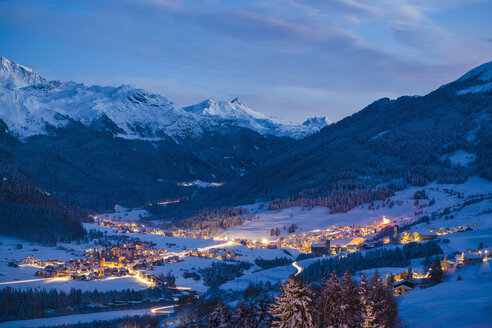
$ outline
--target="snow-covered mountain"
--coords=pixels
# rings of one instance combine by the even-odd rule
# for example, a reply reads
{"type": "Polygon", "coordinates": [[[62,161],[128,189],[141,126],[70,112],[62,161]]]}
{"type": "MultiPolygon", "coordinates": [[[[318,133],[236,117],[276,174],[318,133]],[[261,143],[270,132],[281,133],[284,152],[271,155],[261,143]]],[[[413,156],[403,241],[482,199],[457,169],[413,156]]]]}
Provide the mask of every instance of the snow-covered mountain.
{"type": "Polygon", "coordinates": [[[487,92],[492,90],[492,60],[491,62],[485,63],[473,69],[467,73],[457,80],[459,82],[467,82],[471,85],[466,88],[461,90],[457,92],[458,95],[462,95],[470,93],[476,93],[487,92]]]}
{"type": "Polygon", "coordinates": [[[216,119],[227,120],[238,126],[250,129],[262,134],[269,134],[277,136],[287,136],[296,138],[300,138],[319,131],[322,127],[326,126],[327,122],[325,118],[311,118],[307,120],[302,125],[286,121],[282,119],[268,116],[262,113],[256,111],[245,105],[237,98],[230,101],[216,101],[209,99],[188,107],[183,108],[184,111],[198,115],[202,117],[207,117],[216,119]]]}
{"type": "Polygon", "coordinates": [[[304,123],[303,121],[302,125],[308,127],[312,130],[320,130],[325,127],[329,125],[331,122],[325,117],[311,117],[313,118],[308,118],[304,123]]]}
{"type": "Polygon", "coordinates": [[[2,57],[1,61],[0,82],[0,103],[2,107],[0,118],[6,123],[9,130],[13,135],[23,138],[39,134],[45,134],[49,126],[58,128],[63,127],[71,120],[76,121],[88,126],[109,119],[114,125],[115,134],[127,138],[159,138],[167,136],[176,137],[195,136],[202,131],[202,126],[196,116],[192,115],[175,107],[171,101],[164,97],[125,85],[117,87],[89,86],[79,83],[71,82],[47,81],[32,70],[19,65],[2,57]]]}
{"type": "Polygon", "coordinates": [[[65,126],[72,120],[83,124],[111,130],[117,136],[129,139],[155,140],[169,137],[174,138],[198,137],[205,131],[217,131],[229,126],[237,126],[251,129],[261,134],[299,138],[320,130],[318,124],[299,125],[275,118],[269,117],[241,104],[237,98],[231,102],[216,102],[208,100],[197,105],[182,109],[175,106],[173,102],[163,96],[125,85],[117,87],[105,86],[88,86],[81,83],[54,81],[48,81],[31,69],[2,57],[0,68],[0,119],[5,122],[11,134],[21,139],[40,134],[47,134],[50,127],[60,128],[65,126]]]}
{"type": "Polygon", "coordinates": [[[13,88],[18,87],[24,87],[30,85],[41,83],[45,83],[47,81],[31,69],[17,64],[11,61],[4,57],[0,57],[0,84],[1,86],[13,88]]]}

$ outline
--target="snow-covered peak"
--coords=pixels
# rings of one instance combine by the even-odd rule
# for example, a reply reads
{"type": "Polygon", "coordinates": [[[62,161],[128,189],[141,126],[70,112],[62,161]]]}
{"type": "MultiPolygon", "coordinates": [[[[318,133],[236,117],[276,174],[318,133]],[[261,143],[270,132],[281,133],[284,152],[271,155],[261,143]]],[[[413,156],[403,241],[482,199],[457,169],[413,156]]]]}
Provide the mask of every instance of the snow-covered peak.
{"type": "Polygon", "coordinates": [[[318,119],[303,125],[289,122],[260,113],[243,104],[237,97],[231,101],[215,101],[209,99],[190,107],[176,108],[173,102],[163,96],[127,85],[117,87],[93,85],[89,86],[74,82],[47,81],[31,69],[17,64],[3,57],[0,64],[0,120],[5,122],[11,134],[22,139],[35,135],[48,133],[48,127],[63,128],[71,121],[109,131],[122,138],[154,140],[170,137],[176,139],[200,136],[204,131],[217,130],[229,126],[237,126],[247,128],[262,134],[300,138],[318,131],[325,122],[321,123],[318,119]]]}
{"type": "Polygon", "coordinates": [[[479,93],[488,92],[492,90],[492,60],[491,62],[485,63],[471,70],[457,80],[459,82],[466,81],[470,79],[475,79],[480,82],[472,82],[474,84],[462,90],[457,91],[457,95],[463,95],[473,93],[479,93]]]}
{"type": "Polygon", "coordinates": [[[492,81],[492,61],[485,63],[471,70],[464,75],[460,78],[459,77],[458,81],[463,81],[467,80],[471,78],[476,78],[482,81],[487,82],[492,81]]]}
{"type": "Polygon", "coordinates": [[[11,88],[20,88],[41,83],[45,83],[47,81],[31,69],[18,64],[4,57],[0,57],[0,85],[5,86],[11,88]]]}
{"type": "Polygon", "coordinates": [[[308,118],[304,123],[303,121],[302,125],[310,128],[320,130],[330,124],[330,121],[325,117],[311,117],[313,118],[308,118]]]}
{"type": "Polygon", "coordinates": [[[249,107],[244,105],[240,102],[238,98],[235,98],[231,101],[217,101],[209,99],[203,101],[195,105],[184,107],[183,110],[192,113],[202,116],[212,116],[223,119],[231,119],[235,120],[240,119],[268,119],[269,117],[252,109],[249,107]]]}
{"type": "Polygon", "coordinates": [[[320,129],[320,121],[315,124],[311,124],[307,123],[302,125],[286,121],[282,119],[269,116],[256,111],[242,103],[237,97],[231,101],[217,101],[208,99],[197,104],[183,108],[184,111],[206,118],[218,120],[226,120],[235,125],[253,130],[261,134],[268,134],[278,136],[286,136],[296,138],[300,138],[316,132],[320,129]]]}

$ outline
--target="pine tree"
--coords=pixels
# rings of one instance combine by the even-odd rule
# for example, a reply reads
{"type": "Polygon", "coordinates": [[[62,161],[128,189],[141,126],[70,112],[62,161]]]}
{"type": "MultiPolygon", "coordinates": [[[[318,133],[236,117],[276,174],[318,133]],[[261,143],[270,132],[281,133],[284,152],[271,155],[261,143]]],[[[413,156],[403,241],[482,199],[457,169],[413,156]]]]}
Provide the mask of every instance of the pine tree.
{"type": "Polygon", "coordinates": [[[313,293],[301,278],[292,276],[282,284],[281,293],[277,298],[271,309],[271,314],[275,319],[272,324],[272,327],[283,328],[314,328],[312,313],[312,301],[313,293]]]}
{"type": "Polygon", "coordinates": [[[441,264],[439,257],[436,256],[433,261],[430,270],[429,278],[429,282],[434,285],[440,283],[442,280],[443,274],[441,264]]]}
{"type": "Polygon", "coordinates": [[[324,313],[325,321],[325,325],[333,326],[338,327],[342,325],[343,320],[345,317],[343,302],[342,290],[340,282],[337,277],[335,271],[331,271],[330,278],[326,285],[329,292],[326,296],[329,298],[327,303],[328,307],[327,312],[324,313]]]}
{"type": "Polygon", "coordinates": [[[406,272],[406,280],[409,282],[413,282],[413,269],[409,266],[406,272]]]}
{"type": "Polygon", "coordinates": [[[393,273],[389,273],[391,274],[387,275],[386,282],[386,284],[389,289],[393,289],[395,281],[395,277],[394,277],[393,273]]]}
{"type": "Polygon", "coordinates": [[[233,327],[241,327],[248,328],[249,326],[249,316],[245,305],[244,302],[240,301],[237,306],[235,311],[231,318],[231,322],[233,327]]]}
{"type": "Polygon", "coordinates": [[[376,316],[374,306],[374,302],[372,301],[371,288],[368,283],[366,279],[366,275],[361,273],[361,281],[359,287],[359,295],[362,307],[361,306],[361,311],[362,323],[361,327],[366,328],[384,328],[378,324],[376,320],[376,316]]]}
{"type": "Polygon", "coordinates": [[[371,300],[374,305],[374,312],[376,320],[375,321],[379,326],[383,327],[387,327],[386,323],[390,321],[389,317],[388,309],[389,309],[387,287],[383,283],[381,279],[377,270],[376,271],[371,282],[371,293],[370,291],[371,300]]]}
{"type": "Polygon", "coordinates": [[[331,307],[332,298],[331,295],[331,289],[332,285],[330,279],[323,278],[322,283],[322,287],[314,303],[315,313],[315,323],[317,327],[324,327],[328,326],[328,317],[331,307]]]}
{"type": "Polygon", "coordinates": [[[343,304],[342,309],[344,315],[344,319],[340,321],[345,325],[350,328],[356,328],[361,326],[361,315],[360,317],[361,305],[360,300],[358,294],[358,287],[356,282],[352,279],[349,271],[346,271],[343,278],[340,283],[341,283],[341,296],[343,304]]]}
{"type": "Polygon", "coordinates": [[[258,299],[253,307],[253,312],[251,316],[251,327],[260,328],[269,328],[271,325],[273,319],[270,313],[269,308],[273,301],[272,298],[266,295],[263,295],[258,299]]]}
{"type": "Polygon", "coordinates": [[[217,305],[213,311],[210,314],[208,318],[208,327],[211,328],[229,328],[231,327],[230,322],[230,318],[229,311],[228,307],[224,305],[220,300],[217,305]]]}

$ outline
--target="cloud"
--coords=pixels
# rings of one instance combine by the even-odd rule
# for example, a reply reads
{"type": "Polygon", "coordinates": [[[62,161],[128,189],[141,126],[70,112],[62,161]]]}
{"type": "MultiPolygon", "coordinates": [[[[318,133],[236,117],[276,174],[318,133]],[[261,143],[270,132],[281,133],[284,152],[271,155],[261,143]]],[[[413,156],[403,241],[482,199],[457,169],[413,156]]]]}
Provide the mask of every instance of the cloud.
{"type": "MultiPolygon", "coordinates": [[[[426,92],[439,83],[448,81],[485,56],[490,47],[483,37],[475,43],[440,24],[435,17],[449,8],[460,5],[458,1],[443,1],[436,4],[418,0],[375,0],[370,2],[354,0],[269,0],[263,1],[227,0],[114,0],[96,1],[56,0],[41,2],[30,0],[0,1],[0,27],[16,33],[22,33],[75,50],[81,67],[74,74],[88,81],[106,81],[113,84],[128,82],[157,91],[186,105],[204,96],[225,99],[241,94],[261,110],[274,115],[278,111],[297,118],[300,109],[320,114],[317,106],[332,106],[330,119],[338,119],[379,97],[426,92]],[[93,76],[87,76],[85,66],[94,65],[94,61],[104,61],[93,76]]],[[[51,49],[44,49],[44,56],[56,61],[43,66],[63,65],[62,55],[51,49]]],[[[60,70],[77,70],[73,67],[60,66],[60,70]]]]}

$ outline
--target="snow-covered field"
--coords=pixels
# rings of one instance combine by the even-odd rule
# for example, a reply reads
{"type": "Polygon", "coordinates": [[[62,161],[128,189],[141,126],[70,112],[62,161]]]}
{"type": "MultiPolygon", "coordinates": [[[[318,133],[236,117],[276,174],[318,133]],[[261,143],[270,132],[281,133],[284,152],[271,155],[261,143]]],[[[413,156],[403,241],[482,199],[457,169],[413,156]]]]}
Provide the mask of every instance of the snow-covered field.
{"type": "Polygon", "coordinates": [[[483,328],[492,326],[492,274],[489,261],[472,266],[464,266],[446,280],[435,286],[421,290],[417,289],[399,298],[399,310],[403,324],[413,328],[451,328],[466,327],[483,328]],[[461,281],[456,280],[458,275],[462,277],[461,281]]]}
{"type": "MultiPolygon", "coordinates": [[[[383,215],[395,222],[410,221],[416,218],[415,212],[419,211],[418,217],[449,209],[448,215],[414,226],[409,230],[428,234],[441,228],[453,230],[459,226],[471,226],[473,231],[457,232],[440,237],[450,241],[439,244],[446,254],[474,249],[481,243],[487,246],[492,246],[492,185],[489,181],[477,178],[472,178],[462,185],[440,185],[432,183],[424,187],[412,187],[396,193],[391,199],[395,201],[393,208],[383,207],[381,201],[375,201],[372,210],[365,204],[345,213],[330,214],[328,208],[316,207],[310,210],[297,207],[283,209],[277,212],[259,208],[259,204],[248,205],[251,214],[257,214],[259,218],[223,232],[229,238],[243,238],[255,240],[270,239],[270,229],[278,227],[284,237],[288,234],[282,227],[293,224],[300,226],[296,234],[340,225],[369,224],[382,221],[383,215]],[[424,189],[428,199],[419,200],[420,206],[415,205],[414,192],[424,189]],[[464,200],[475,195],[484,195],[483,199],[470,204],[464,204],[464,200]],[[435,204],[428,204],[434,198],[435,204]]],[[[478,266],[464,267],[449,275],[443,283],[427,289],[417,289],[399,298],[401,315],[404,325],[411,327],[492,327],[492,275],[488,262],[478,266]],[[457,282],[458,274],[464,279],[457,282]]],[[[91,244],[61,244],[57,247],[48,247],[8,237],[0,237],[0,288],[7,286],[15,288],[54,288],[67,291],[71,288],[94,290],[146,289],[147,285],[131,277],[108,278],[100,281],[77,281],[60,278],[44,279],[33,276],[38,268],[23,266],[17,268],[7,265],[11,261],[17,261],[31,255],[40,260],[55,259],[66,260],[80,258],[91,244]]],[[[202,279],[183,278],[183,272],[196,272],[219,260],[185,256],[186,251],[198,249],[224,248],[237,254],[237,260],[254,263],[257,258],[270,259],[285,257],[293,262],[299,254],[297,250],[250,248],[236,243],[201,239],[169,237],[156,234],[132,233],[127,236],[155,243],[157,248],[166,249],[169,256],[179,255],[182,261],[175,263],[166,263],[149,272],[157,275],[171,273],[176,277],[176,286],[187,287],[202,293],[208,291],[202,279]]],[[[264,270],[254,264],[244,275],[220,286],[224,290],[241,290],[251,284],[282,281],[299,270],[295,266],[290,265],[264,270]]],[[[111,319],[128,314],[147,314],[147,310],[105,312],[104,315],[94,314],[67,316],[56,320],[56,324],[81,322],[87,322],[97,319],[111,319]]],[[[125,221],[137,221],[148,214],[142,210],[130,210],[117,207],[115,212],[98,216],[125,221]]],[[[18,322],[1,323],[0,327],[33,327],[54,322],[49,319],[37,319],[18,322]]],[[[87,230],[96,229],[110,236],[117,233],[109,228],[87,223],[83,225],[87,230]]],[[[377,268],[380,275],[403,272],[407,268],[377,268]]],[[[302,269],[320,258],[312,258],[297,262],[302,269]]],[[[412,261],[413,271],[423,270],[420,258],[412,261]]],[[[369,276],[375,273],[375,269],[363,271],[369,276]]],[[[395,247],[395,245],[387,245],[383,247],[395,247]]]]}
{"type": "Polygon", "coordinates": [[[0,283],[0,288],[8,286],[17,289],[37,288],[49,290],[54,289],[61,291],[69,292],[71,288],[87,291],[96,290],[100,291],[134,289],[135,290],[141,290],[149,288],[149,284],[144,283],[130,276],[116,277],[109,277],[103,280],[81,281],[65,278],[41,278],[33,275],[24,280],[17,281],[13,280],[7,281],[0,283]]]}
{"type": "Polygon", "coordinates": [[[115,209],[114,212],[108,213],[103,213],[96,215],[103,219],[110,219],[114,221],[130,221],[132,222],[141,220],[150,216],[146,210],[140,208],[134,209],[125,208],[119,205],[115,205],[115,209]]]}
{"type": "MultiPolygon", "coordinates": [[[[368,209],[368,204],[364,204],[353,209],[346,213],[338,213],[330,214],[329,208],[318,206],[312,209],[297,207],[286,208],[278,211],[269,211],[267,203],[262,210],[258,204],[243,206],[250,210],[250,214],[255,214],[260,217],[251,221],[247,220],[243,225],[231,228],[223,233],[230,238],[244,238],[254,240],[271,239],[270,233],[271,229],[279,228],[282,237],[288,234],[283,228],[295,223],[299,228],[297,233],[329,228],[334,226],[360,224],[370,224],[374,222],[381,222],[383,215],[396,222],[407,219],[413,219],[418,208],[414,204],[414,195],[416,191],[425,190],[430,200],[421,200],[419,204],[429,204],[431,199],[435,199],[434,205],[424,207],[420,216],[458,204],[463,200],[456,195],[452,196],[444,190],[452,190],[463,193],[465,197],[477,194],[492,194],[492,183],[484,179],[473,177],[463,184],[443,184],[431,183],[424,187],[412,187],[396,193],[391,199],[395,201],[393,208],[383,207],[381,201],[374,201],[373,210],[368,209]]],[[[484,211],[492,206],[485,202],[480,210],[484,211]]],[[[486,220],[489,215],[484,215],[486,220]]],[[[474,211],[471,215],[477,215],[474,211]]]]}
{"type": "Polygon", "coordinates": [[[47,318],[1,322],[0,323],[0,328],[30,328],[47,326],[70,325],[68,324],[86,323],[98,320],[102,321],[106,321],[120,318],[146,315],[151,315],[150,308],[145,309],[113,311],[92,313],[71,315],[62,316],[47,318]]]}

